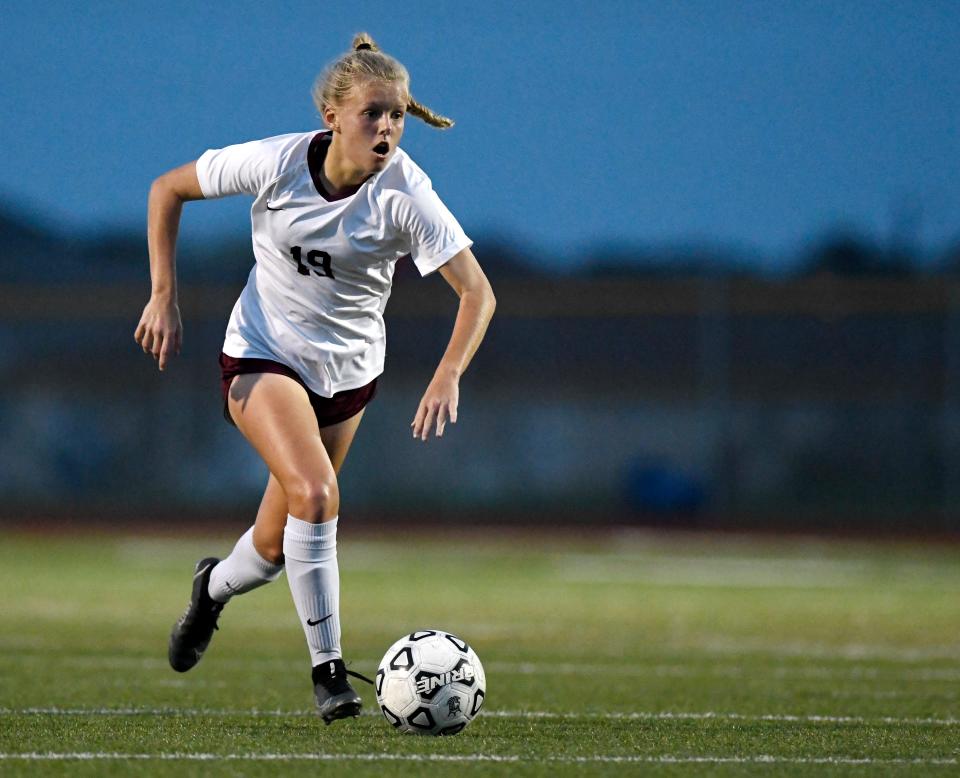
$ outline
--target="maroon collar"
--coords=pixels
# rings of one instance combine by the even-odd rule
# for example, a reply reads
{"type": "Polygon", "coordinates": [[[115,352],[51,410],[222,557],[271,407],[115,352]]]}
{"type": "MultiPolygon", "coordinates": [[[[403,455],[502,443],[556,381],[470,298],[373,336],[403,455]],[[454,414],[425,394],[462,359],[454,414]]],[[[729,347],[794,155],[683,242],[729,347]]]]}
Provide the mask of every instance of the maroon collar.
{"type": "Polygon", "coordinates": [[[355,187],[349,187],[334,193],[329,192],[323,184],[321,174],[325,158],[333,135],[329,130],[318,132],[312,139],[308,149],[307,160],[311,178],[318,193],[325,199],[331,202],[346,198],[356,193],[362,184],[355,187]]]}

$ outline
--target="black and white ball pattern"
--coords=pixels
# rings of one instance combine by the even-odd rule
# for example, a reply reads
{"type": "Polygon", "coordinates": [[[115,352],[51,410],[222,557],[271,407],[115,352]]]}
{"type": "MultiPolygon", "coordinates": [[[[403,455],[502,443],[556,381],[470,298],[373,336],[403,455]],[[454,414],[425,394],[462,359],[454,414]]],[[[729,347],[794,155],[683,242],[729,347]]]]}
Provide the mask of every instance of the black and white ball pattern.
{"type": "Polygon", "coordinates": [[[376,674],[376,691],[379,706],[386,719],[401,732],[420,734],[445,735],[459,733],[479,712],[484,702],[486,687],[484,670],[475,652],[465,641],[453,634],[439,629],[420,629],[400,638],[385,653],[376,674]]]}

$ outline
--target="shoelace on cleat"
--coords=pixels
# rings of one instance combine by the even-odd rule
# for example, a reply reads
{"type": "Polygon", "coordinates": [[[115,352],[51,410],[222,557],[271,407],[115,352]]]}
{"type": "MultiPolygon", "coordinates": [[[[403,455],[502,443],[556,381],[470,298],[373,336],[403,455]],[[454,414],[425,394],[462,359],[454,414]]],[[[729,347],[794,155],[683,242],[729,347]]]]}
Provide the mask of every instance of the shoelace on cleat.
{"type": "Polygon", "coordinates": [[[361,674],[348,669],[344,671],[349,675],[364,681],[371,685],[375,685],[375,682],[369,678],[361,674]]]}

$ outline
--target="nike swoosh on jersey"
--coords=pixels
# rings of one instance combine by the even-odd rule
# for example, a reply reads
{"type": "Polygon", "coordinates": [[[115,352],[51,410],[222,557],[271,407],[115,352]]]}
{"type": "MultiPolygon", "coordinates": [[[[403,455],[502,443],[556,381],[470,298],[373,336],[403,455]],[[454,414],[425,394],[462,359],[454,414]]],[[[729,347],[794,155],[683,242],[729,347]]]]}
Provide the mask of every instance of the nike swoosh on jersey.
{"type": "Polygon", "coordinates": [[[331,618],[333,614],[332,613],[320,619],[316,620],[309,619],[308,617],[307,622],[308,626],[315,626],[331,618]]]}
{"type": "Polygon", "coordinates": [[[266,206],[267,210],[272,211],[280,211],[284,209],[282,208],[272,207],[268,204],[266,204],[266,206]]]}

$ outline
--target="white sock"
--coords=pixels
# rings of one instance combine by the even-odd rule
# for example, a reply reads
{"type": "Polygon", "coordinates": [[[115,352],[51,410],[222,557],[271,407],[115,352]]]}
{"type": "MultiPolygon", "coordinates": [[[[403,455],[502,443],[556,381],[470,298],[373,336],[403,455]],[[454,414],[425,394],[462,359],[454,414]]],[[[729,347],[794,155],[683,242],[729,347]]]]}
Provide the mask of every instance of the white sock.
{"type": "Polygon", "coordinates": [[[208,587],[208,595],[217,602],[226,603],[233,595],[247,592],[274,580],[283,572],[284,564],[273,564],[264,559],[256,550],[253,543],[253,526],[240,537],[230,555],[215,566],[211,572],[208,587]]]}
{"type": "Polygon", "coordinates": [[[312,524],[288,515],[283,544],[288,581],[296,608],[303,626],[313,666],[341,657],[339,607],[339,574],[336,547],[337,517],[319,524],[312,524]]]}

